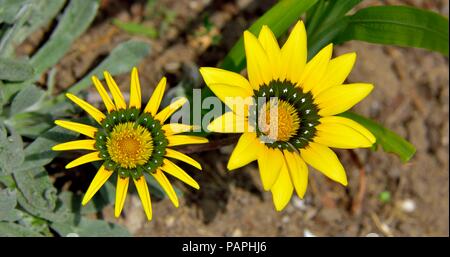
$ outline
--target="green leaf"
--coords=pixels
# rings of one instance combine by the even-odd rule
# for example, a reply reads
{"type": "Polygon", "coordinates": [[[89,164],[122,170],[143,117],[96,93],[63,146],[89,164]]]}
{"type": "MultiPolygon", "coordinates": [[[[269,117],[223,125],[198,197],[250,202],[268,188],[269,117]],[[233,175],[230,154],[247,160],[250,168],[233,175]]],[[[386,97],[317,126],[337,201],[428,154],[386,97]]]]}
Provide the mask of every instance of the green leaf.
{"type": "Polygon", "coordinates": [[[10,174],[22,164],[24,160],[24,156],[23,143],[22,138],[14,130],[9,137],[7,134],[6,128],[0,123],[0,176],[10,174]]]}
{"type": "Polygon", "coordinates": [[[5,189],[1,189],[3,190],[0,190],[0,221],[14,221],[20,218],[20,217],[15,208],[17,204],[17,199],[16,190],[5,189]]]}
{"type": "Polygon", "coordinates": [[[41,167],[49,163],[56,157],[58,153],[51,150],[51,147],[56,144],[76,139],[78,134],[59,127],[54,127],[44,133],[25,148],[25,160],[23,164],[20,168],[22,170],[32,169],[37,167],[41,167]]]}
{"type": "Polygon", "coordinates": [[[111,223],[101,220],[93,220],[82,217],[78,215],[72,215],[72,219],[67,222],[56,222],[51,224],[51,228],[55,230],[60,236],[78,236],[83,237],[106,236],[130,236],[129,232],[124,228],[117,224],[111,223]]]}
{"type": "Polygon", "coordinates": [[[416,47],[436,51],[448,56],[449,28],[448,19],[436,13],[430,11],[404,6],[375,6],[362,9],[349,17],[349,23],[345,31],[339,35],[335,42],[340,43],[351,40],[359,40],[372,43],[387,44],[410,47],[416,47]]]}
{"type": "MultiPolygon", "coordinates": [[[[291,25],[297,21],[298,21],[301,15],[317,2],[317,0],[305,0],[301,1],[295,0],[282,0],[276,4],[255,22],[252,25],[248,30],[257,36],[263,24],[269,26],[274,33],[276,37],[279,37],[288,30],[291,25]]],[[[224,69],[236,72],[241,71],[245,66],[245,54],[244,49],[243,38],[242,36],[233,47],[224,59],[221,66],[224,69]]]]}
{"type": "Polygon", "coordinates": [[[97,0],[86,0],[80,1],[76,0],[72,0],[66,8],[60,21],[47,42],[38,51],[31,59],[31,65],[35,68],[37,77],[43,72],[58,62],[62,58],[69,48],[74,40],[80,36],[88,27],[91,23],[96,15],[99,4],[97,0]]]}
{"type": "Polygon", "coordinates": [[[376,145],[381,145],[384,151],[397,154],[403,162],[409,161],[414,155],[416,151],[415,147],[410,143],[394,132],[369,119],[354,113],[350,112],[346,112],[339,115],[353,120],[359,123],[371,131],[376,138],[376,145]]]}
{"type": "Polygon", "coordinates": [[[14,22],[15,20],[16,14],[19,12],[20,8],[29,0],[0,0],[0,23],[4,22],[10,24],[14,22]]]}
{"type": "Polygon", "coordinates": [[[0,234],[1,236],[14,237],[25,237],[23,236],[30,237],[38,237],[43,236],[30,228],[15,223],[5,222],[0,222],[0,234]]]}
{"type": "MultiPolygon", "coordinates": [[[[11,39],[5,47],[5,56],[15,56],[15,47],[21,44],[25,39],[39,28],[49,23],[60,11],[65,4],[66,0],[38,0],[40,1],[27,0],[27,4],[30,5],[30,14],[26,22],[22,25],[17,27],[13,34],[10,35],[11,39]]],[[[21,2],[15,0],[5,0],[10,1],[21,2]]]]}
{"type": "Polygon", "coordinates": [[[38,104],[42,99],[45,94],[45,91],[32,84],[22,89],[14,98],[11,105],[11,115],[17,114],[23,112],[36,110],[38,106],[37,107],[38,104]]]}
{"type": "Polygon", "coordinates": [[[0,58],[0,80],[15,81],[24,81],[31,78],[34,75],[33,68],[27,61],[21,60],[15,60],[3,58],[0,58]]]}
{"type": "Polygon", "coordinates": [[[73,86],[69,88],[68,92],[75,94],[86,88],[91,85],[91,76],[96,75],[99,79],[103,79],[103,71],[107,70],[113,75],[121,74],[131,70],[133,66],[136,66],[143,58],[149,54],[150,50],[150,46],[146,43],[134,40],[130,40],[120,44],[110,53],[108,57],[103,60],[97,67],[86,75],[83,79],[78,82],[73,86]]]}
{"type": "Polygon", "coordinates": [[[152,39],[156,38],[158,35],[158,33],[155,28],[133,22],[124,22],[118,19],[113,19],[112,23],[119,28],[125,31],[126,32],[131,34],[144,36],[152,39]]]}
{"type": "Polygon", "coordinates": [[[46,114],[34,112],[25,112],[19,113],[14,115],[7,120],[5,120],[5,124],[7,124],[15,128],[16,133],[31,138],[35,138],[40,136],[54,125],[54,120],[51,114],[46,114]]]}

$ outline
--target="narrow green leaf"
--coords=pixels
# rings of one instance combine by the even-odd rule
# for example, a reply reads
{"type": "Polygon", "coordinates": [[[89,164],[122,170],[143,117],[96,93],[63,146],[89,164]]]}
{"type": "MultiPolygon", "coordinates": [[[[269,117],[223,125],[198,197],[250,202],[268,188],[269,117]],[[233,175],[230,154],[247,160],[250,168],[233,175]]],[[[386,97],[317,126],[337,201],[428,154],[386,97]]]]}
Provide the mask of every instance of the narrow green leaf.
{"type": "Polygon", "coordinates": [[[448,56],[449,30],[449,26],[448,19],[436,13],[430,11],[404,6],[375,6],[362,9],[350,17],[349,24],[344,32],[339,35],[335,42],[340,43],[351,40],[359,40],[372,43],[385,44],[389,44],[401,46],[424,48],[429,50],[436,51],[448,56]]]}
{"type": "Polygon", "coordinates": [[[392,131],[369,119],[354,113],[350,112],[346,112],[339,115],[343,117],[349,118],[359,123],[365,127],[373,133],[377,140],[376,144],[381,145],[384,151],[397,154],[403,162],[409,161],[414,155],[416,151],[415,147],[410,143],[392,131]]]}
{"type": "Polygon", "coordinates": [[[33,76],[34,72],[33,73],[33,68],[27,61],[23,60],[15,60],[3,58],[0,58],[0,80],[13,81],[23,81],[29,79],[33,76]]]}
{"type": "Polygon", "coordinates": [[[22,89],[14,98],[11,105],[11,113],[12,115],[27,111],[31,111],[37,108],[38,103],[41,101],[45,93],[45,91],[39,88],[35,85],[32,84],[22,89]]]}
{"type": "Polygon", "coordinates": [[[74,217],[67,222],[56,222],[50,225],[59,235],[64,237],[69,236],[91,237],[96,236],[106,236],[104,237],[113,236],[130,236],[130,233],[123,227],[117,224],[111,223],[101,220],[93,220],[82,217],[78,215],[71,215],[74,217]]]}
{"type": "Polygon", "coordinates": [[[32,57],[31,62],[36,71],[36,75],[38,76],[43,72],[58,62],[69,49],[73,41],[85,31],[91,23],[96,15],[99,4],[97,0],[86,0],[80,1],[76,0],[72,0],[66,8],[62,17],[56,28],[53,32],[49,39],[42,48],[40,48],[36,54],[32,57]]]}
{"type": "Polygon", "coordinates": [[[119,28],[123,30],[128,33],[136,35],[144,36],[152,39],[156,38],[158,35],[158,33],[155,28],[141,24],[133,22],[124,22],[118,19],[113,19],[112,23],[119,28]]]}
{"type": "Polygon", "coordinates": [[[1,236],[14,237],[41,237],[42,235],[36,232],[30,228],[14,223],[8,222],[0,222],[0,234],[1,236]]]}
{"type": "Polygon", "coordinates": [[[16,212],[14,212],[17,202],[17,197],[15,189],[14,190],[6,189],[0,189],[0,221],[13,221],[18,219],[19,218],[16,212]]]}
{"type": "MultiPolygon", "coordinates": [[[[277,38],[288,30],[291,25],[298,21],[301,15],[317,2],[317,0],[305,0],[301,1],[295,0],[282,0],[276,4],[255,22],[252,25],[248,30],[257,36],[263,25],[269,26],[277,38]]],[[[237,43],[233,47],[224,59],[221,65],[222,68],[232,71],[239,72],[245,67],[245,54],[244,50],[243,37],[241,36],[237,43]]]]}
{"type": "Polygon", "coordinates": [[[10,24],[14,22],[16,17],[16,15],[20,9],[28,0],[0,0],[0,23],[6,23],[10,24]]]}
{"type": "Polygon", "coordinates": [[[10,174],[23,163],[24,159],[23,141],[19,134],[14,131],[8,137],[6,129],[0,122],[0,176],[10,174]]]}

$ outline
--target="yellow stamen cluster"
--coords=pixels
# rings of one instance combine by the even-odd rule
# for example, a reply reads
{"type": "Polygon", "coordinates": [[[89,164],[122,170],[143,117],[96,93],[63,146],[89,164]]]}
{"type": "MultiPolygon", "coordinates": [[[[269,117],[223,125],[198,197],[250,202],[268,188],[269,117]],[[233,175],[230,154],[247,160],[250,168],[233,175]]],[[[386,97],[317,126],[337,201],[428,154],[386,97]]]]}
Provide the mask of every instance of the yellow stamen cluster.
{"type": "Polygon", "coordinates": [[[153,151],[153,141],[150,132],[145,128],[139,125],[135,126],[135,123],[131,122],[128,122],[116,125],[107,140],[106,144],[108,152],[112,160],[124,168],[135,168],[139,165],[143,165],[147,162],[153,151]]]}
{"type": "Polygon", "coordinates": [[[271,139],[275,141],[288,141],[291,137],[295,135],[300,126],[300,118],[296,109],[292,105],[285,101],[279,100],[277,105],[272,101],[267,103],[263,106],[262,111],[259,116],[259,120],[261,132],[263,133],[271,139]]]}

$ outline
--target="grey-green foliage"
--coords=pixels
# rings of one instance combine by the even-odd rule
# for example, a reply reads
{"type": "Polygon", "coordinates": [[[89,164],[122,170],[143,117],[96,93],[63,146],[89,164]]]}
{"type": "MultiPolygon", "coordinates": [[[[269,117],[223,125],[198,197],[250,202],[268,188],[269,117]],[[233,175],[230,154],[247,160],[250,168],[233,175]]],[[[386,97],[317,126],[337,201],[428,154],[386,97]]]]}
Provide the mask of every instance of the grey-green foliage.
{"type": "MultiPolygon", "coordinates": [[[[96,212],[114,200],[114,186],[109,181],[85,208],[80,208],[81,195],[70,192],[59,192],[54,186],[47,172],[47,167],[58,154],[50,149],[55,144],[75,139],[78,134],[53,126],[53,120],[74,114],[75,108],[64,98],[63,93],[54,96],[55,77],[58,72],[55,66],[66,53],[78,37],[84,33],[93,21],[99,6],[99,0],[0,0],[0,236],[50,236],[56,234],[64,237],[73,232],[81,236],[125,236],[129,234],[123,227],[100,220],[89,220],[84,214],[96,212]],[[15,50],[24,40],[41,27],[49,25],[52,20],[56,22],[55,29],[49,33],[50,37],[30,56],[16,56],[15,50]],[[41,78],[46,78],[46,89],[42,84],[41,78]]],[[[77,93],[90,86],[90,76],[96,75],[102,78],[102,70],[109,70],[113,75],[127,72],[149,53],[149,47],[145,42],[129,41],[120,44],[96,67],[70,89],[72,93],[77,93]]]]}

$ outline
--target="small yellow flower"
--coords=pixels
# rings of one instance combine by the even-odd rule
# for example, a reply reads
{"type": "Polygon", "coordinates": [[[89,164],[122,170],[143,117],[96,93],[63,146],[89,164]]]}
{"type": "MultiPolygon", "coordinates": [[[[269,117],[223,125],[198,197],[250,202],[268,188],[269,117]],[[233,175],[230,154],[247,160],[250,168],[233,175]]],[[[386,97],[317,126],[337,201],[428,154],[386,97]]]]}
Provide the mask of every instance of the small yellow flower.
{"type": "Polygon", "coordinates": [[[356,53],[348,53],[332,59],[332,44],[322,49],[311,61],[307,62],[307,52],[306,33],[303,22],[298,21],[281,50],[273,33],[267,26],[263,26],[258,38],[246,30],[243,34],[247,64],[248,80],[239,74],[216,68],[202,67],[200,71],[207,85],[231,110],[211,122],[207,129],[215,132],[228,133],[243,133],[238,142],[228,162],[228,169],[233,170],[257,160],[264,190],[271,190],[276,210],[280,211],[287,205],[294,191],[302,199],[307,188],[308,170],[306,163],[325,174],[329,178],[347,186],[346,173],[336,155],[329,147],[338,148],[352,148],[369,147],[374,144],[375,138],[367,129],[352,120],[334,115],[344,112],[366,97],[373,90],[373,85],[364,83],[342,84],[354,65],[356,53]],[[236,101],[228,101],[227,97],[246,99],[252,99],[243,112],[236,108],[236,101]],[[278,100],[277,109],[278,119],[268,119],[271,101],[274,97],[278,100]]]}
{"type": "Polygon", "coordinates": [[[130,100],[128,107],[116,83],[108,72],[103,73],[114,100],[112,100],[98,78],[94,76],[92,80],[104,103],[109,113],[105,114],[83,100],[72,94],[67,94],[68,98],[85,110],[100,125],[95,127],[75,122],[60,120],[54,122],[64,128],[83,134],[89,138],[55,145],[52,149],[56,151],[75,150],[92,150],[94,151],[78,158],[67,164],[65,168],[72,168],[89,162],[102,161],[103,163],[90,185],[82,201],[83,206],[87,203],[115,171],[117,175],[117,183],[115,205],[115,216],[118,217],[122,211],[127,193],[130,178],[132,178],[135,184],[148,220],[152,218],[150,195],[144,174],[151,174],[166,192],[173,204],[177,207],[179,205],[177,196],[165,173],[169,174],[199,190],[199,184],[183,170],[167,158],[176,159],[187,163],[201,170],[200,164],[188,156],[169,148],[177,145],[207,143],[206,138],[176,134],[190,131],[193,126],[181,124],[163,124],[167,119],[186,102],[187,98],[181,98],[157,113],[166,87],[166,79],[162,78],[143,111],[141,111],[141,92],[137,69],[133,68],[131,75],[130,100]]]}

